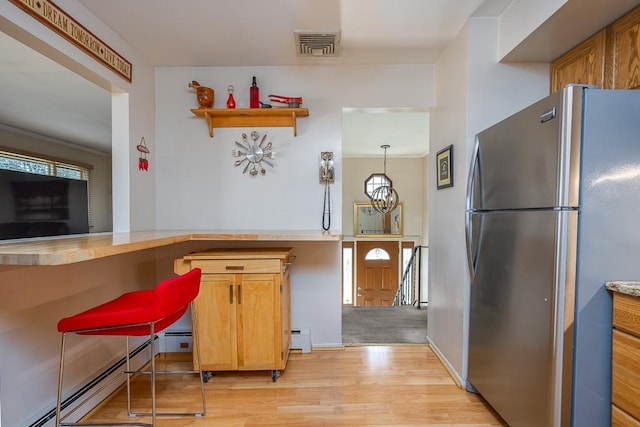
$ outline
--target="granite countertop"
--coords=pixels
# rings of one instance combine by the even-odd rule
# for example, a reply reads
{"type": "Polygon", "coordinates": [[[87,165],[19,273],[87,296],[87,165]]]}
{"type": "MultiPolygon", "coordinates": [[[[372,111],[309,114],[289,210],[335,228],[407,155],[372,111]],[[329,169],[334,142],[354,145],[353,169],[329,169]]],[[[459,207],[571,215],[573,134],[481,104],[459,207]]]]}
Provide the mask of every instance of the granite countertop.
{"type": "Polygon", "coordinates": [[[606,283],[606,289],[614,292],[618,292],[624,294],[632,296],[640,297],[640,281],[610,281],[606,283]]]}

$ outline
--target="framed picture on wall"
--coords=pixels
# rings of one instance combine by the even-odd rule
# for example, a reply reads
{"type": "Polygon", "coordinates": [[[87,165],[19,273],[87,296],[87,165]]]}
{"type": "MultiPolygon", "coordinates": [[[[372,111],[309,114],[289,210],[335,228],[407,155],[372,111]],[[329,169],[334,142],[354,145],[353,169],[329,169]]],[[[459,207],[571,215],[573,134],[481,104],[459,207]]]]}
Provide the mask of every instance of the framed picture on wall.
{"type": "Polygon", "coordinates": [[[436,161],[437,185],[437,190],[453,186],[453,145],[450,145],[437,152],[436,161]]]}

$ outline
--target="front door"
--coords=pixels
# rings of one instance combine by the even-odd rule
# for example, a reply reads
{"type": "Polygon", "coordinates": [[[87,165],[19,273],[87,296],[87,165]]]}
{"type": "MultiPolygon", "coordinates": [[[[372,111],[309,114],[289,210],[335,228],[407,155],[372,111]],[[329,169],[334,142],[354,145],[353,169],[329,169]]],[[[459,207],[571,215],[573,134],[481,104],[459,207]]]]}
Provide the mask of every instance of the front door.
{"type": "Polygon", "coordinates": [[[391,306],[398,287],[398,261],[399,245],[397,241],[357,241],[357,250],[356,297],[356,306],[391,306]]]}

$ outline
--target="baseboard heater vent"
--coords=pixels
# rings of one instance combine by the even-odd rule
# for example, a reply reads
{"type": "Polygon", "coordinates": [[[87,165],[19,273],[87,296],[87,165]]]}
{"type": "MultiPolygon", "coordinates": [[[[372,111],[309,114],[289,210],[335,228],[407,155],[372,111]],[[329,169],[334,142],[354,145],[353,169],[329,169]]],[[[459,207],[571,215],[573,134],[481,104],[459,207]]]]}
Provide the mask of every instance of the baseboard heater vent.
{"type": "Polygon", "coordinates": [[[164,333],[164,346],[161,345],[161,351],[165,353],[180,352],[192,352],[192,335],[191,331],[169,331],[164,333]]]}
{"type": "MultiPolygon", "coordinates": [[[[61,412],[73,404],[79,401],[90,393],[104,381],[108,379],[110,376],[119,371],[124,371],[126,363],[126,357],[123,357],[92,379],[86,384],[74,393],[61,402],[61,412]]],[[[55,419],[56,413],[56,406],[27,427],[42,427],[51,420],[55,419]]],[[[150,340],[146,340],[145,342],[131,351],[129,357],[132,359],[150,346],[150,340]]],[[[155,340],[159,339],[156,335],[155,340]]]]}
{"type": "Polygon", "coordinates": [[[300,328],[298,329],[292,329],[291,334],[291,340],[290,349],[297,349],[302,350],[303,353],[307,353],[311,352],[311,343],[310,332],[309,328],[300,328]]]}

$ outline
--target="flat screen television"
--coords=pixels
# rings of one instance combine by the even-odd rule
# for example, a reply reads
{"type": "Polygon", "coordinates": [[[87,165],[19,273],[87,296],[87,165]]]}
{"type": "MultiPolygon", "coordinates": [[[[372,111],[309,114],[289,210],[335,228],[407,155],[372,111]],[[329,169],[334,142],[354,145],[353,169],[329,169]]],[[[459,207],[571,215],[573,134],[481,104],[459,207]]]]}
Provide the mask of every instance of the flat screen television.
{"type": "Polygon", "coordinates": [[[88,189],[86,181],[6,170],[0,170],[0,240],[35,237],[89,233],[88,217],[88,189]]]}

